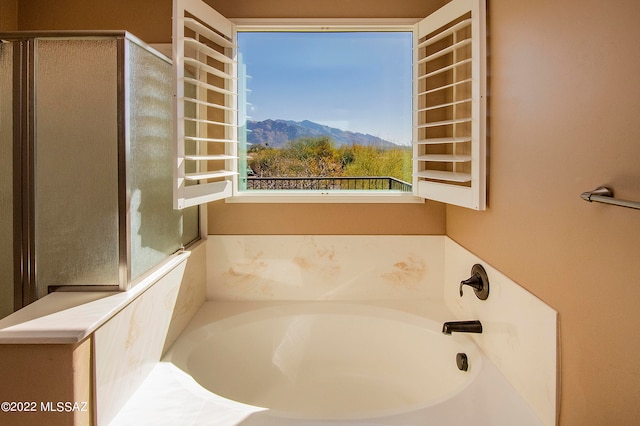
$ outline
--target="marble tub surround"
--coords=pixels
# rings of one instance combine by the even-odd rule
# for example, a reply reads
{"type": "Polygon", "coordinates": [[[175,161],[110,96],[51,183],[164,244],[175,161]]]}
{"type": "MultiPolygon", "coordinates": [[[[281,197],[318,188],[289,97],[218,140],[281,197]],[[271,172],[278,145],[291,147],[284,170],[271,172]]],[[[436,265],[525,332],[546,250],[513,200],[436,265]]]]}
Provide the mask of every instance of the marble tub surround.
{"type": "Polygon", "coordinates": [[[226,236],[210,236],[207,243],[207,299],[213,301],[253,301],[334,300],[381,301],[414,307],[413,311],[441,321],[481,320],[484,333],[472,336],[486,355],[491,360],[546,425],[556,424],[557,414],[557,313],[530,293],[446,236],[226,236]],[[491,289],[487,301],[477,299],[472,289],[467,287],[462,298],[459,294],[459,282],[468,278],[475,263],[481,263],[488,272],[491,289]]]}
{"type": "Polygon", "coordinates": [[[206,300],[206,243],[202,241],[189,249],[190,256],[186,264],[184,273],[178,287],[172,287],[172,292],[177,292],[175,304],[170,319],[163,347],[161,353],[164,353],[175,341],[181,334],[184,329],[191,320],[195,314],[206,300]]]}
{"type": "MultiPolygon", "coordinates": [[[[40,304],[1,320],[0,355],[9,353],[2,348],[35,350],[45,358],[59,348],[66,347],[61,356],[85,369],[63,371],[73,382],[64,386],[66,392],[90,392],[92,424],[197,424],[213,415],[218,424],[294,425],[299,423],[272,417],[269,413],[216,397],[197,386],[160,357],[185,330],[199,326],[201,321],[218,320],[272,304],[330,300],[378,305],[441,321],[480,319],[485,332],[472,336],[486,357],[487,375],[460,393],[461,398],[438,405],[435,411],[408,413],[401,423],[395,418],[375,418],[368,424],[425,424],[425,417],[439,424],[509,425],[513,424],[554,425],[556,417],[556,312],[446,236],[211,236],[164,270],[148,277],[149,283],[118,294],[53,294],[41,300],[57,303],[40,304]],[[461,299],[458,288],[460,281],[467,278],[474,263],[484,264],[492,287],[487,301],[479,301],[469,288],[461,299]]],[[[10,355],[1,368],[20,368],[10,355]]],[[[46,424],[68,424],[54,419],[46,424]]]]}
{"type": "Polygon", "coordinates": [[[111,420],[145,379],[154,366],[160,359],[165,348],[171,345],[175,339],[204,302],[205,297],[204,284],[204,257],[205,245],[201,244],[192,250],[188,261],[183,261],[174,267],[147,290],[142,297],[137,298],[120,312],[108,321],[93,334],[94,344],[94,361],[97,425],[109,424],[111,420]]]}
{"type": "Polygon", "coordinates": [[[131,290],[124,292],[54,292],[0,320],[0,344],[78,343],[87,337],[126,306],[147,290],[165,274],[188,258],[190,253],[186,252],[171,258],[160,267],[146,275],[131,290]]]}
{"type": "Polygon", "coordinates": [[[112,316],[120,307],[123,299],[118,292],[54,292],[21,309],[0,321],[0,344],[70,344],[77,343],[88,337],[91,333],[112,316]]]}
{"type": "Polygon", "coordinates": [[[144,297],[138,298],[128,305],[117,315],[108,321],[94,333],[95,363],[96,407],[98,424],[108,424],[138,386],[146,377],[161,356],[178,292],[178,288],[186,266],[183,262],[166,275],[145,293],[144,297]]]}
{"type": "Polygon", "coordinates": [[[471,335],[488,358],[492,360],[517,390],[529,403],[546,425],[556,425],[558,415],[557,404],[558,395],[557,376],[558,342],[557,337],[557,312],[498,271],[451,239],[445,238],[444,295],[446,306],[454,315],[453,320],[481,320],[484,333],[471,335]],[[459,293],[459,282],[469,277],[472,265],[480,263],[486,270],[490,285],[490,291],[487,300],[479,300],[471,288],[466,287],[462,298],[459,293]]]}
{"type": "Polygon", "coordinates": [[[295,236],[236,236],[230,235],[212,236],[207,239],[207,300],[376,300],[423,299],[442,300],[441,284],[443,279],[443,236],[295,236]]]}

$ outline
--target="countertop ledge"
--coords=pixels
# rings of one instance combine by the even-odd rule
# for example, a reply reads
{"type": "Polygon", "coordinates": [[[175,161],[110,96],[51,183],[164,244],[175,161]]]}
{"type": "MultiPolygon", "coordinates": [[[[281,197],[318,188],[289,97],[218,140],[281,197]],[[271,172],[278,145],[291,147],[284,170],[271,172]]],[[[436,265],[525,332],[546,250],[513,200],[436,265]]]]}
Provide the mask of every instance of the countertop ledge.
{"type": "Polygon", "coordinates": [[[190,252],[181,252],[172,256],[156,268],[138,280],[130,290],[119,292],[54,292],[19,310],[0,321],[0,344],[77,344],[86,338],[149,288],[161,278],[183,262],[190,256],[190,252]]]}

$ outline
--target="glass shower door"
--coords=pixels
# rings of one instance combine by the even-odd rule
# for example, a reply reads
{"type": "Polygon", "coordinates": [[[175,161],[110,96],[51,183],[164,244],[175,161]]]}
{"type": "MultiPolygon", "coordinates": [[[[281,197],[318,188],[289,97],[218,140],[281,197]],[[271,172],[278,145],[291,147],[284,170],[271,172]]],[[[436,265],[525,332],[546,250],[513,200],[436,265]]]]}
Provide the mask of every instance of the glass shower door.
{"type": "Polygon", "coordinates": [[[0,319],[14,311],[13,226],[13,105],[12,87],[13,81],[13,45],[9,43],[0,43],[0,234],[1,238],[0,243],[0,319]]]}
{"type": "Polygon", "coordinates": [[[46,295],[51,286],[104,285],[119,285],[118,160],[118,42],[117,38],[64,40],[43,38],[35,40],[35,133],[35,253],[37,261],[36,279],[39,297],[46,295]]]}

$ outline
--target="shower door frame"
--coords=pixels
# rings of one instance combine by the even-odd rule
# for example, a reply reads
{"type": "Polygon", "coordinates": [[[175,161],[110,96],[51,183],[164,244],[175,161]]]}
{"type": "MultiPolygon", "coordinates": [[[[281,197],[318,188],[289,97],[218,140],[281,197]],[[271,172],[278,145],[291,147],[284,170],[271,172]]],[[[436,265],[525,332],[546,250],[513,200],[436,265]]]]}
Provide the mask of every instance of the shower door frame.
{"type": "Polygon", "coordinates": [[[33,105],[34,93],[34,78],[33,74],[34,50],[33,40],[26,39],[13,41],[13,94],[14,98],[13,107],[13,211],[14,233],[13,243],[14,249],[14,311],[38,299],[35,278],[36,269],[35,254],[35,214],[33,210],[35,203],[35,187],[33,182],[35,161],[34,148],[34,110],[33,105]]]}
{"type": "Polygon", "coordinates": [[[64,31],[60,32],[36,32],[0,33],[0,40],[13,43],[13,207],[14,236],[13,241],[14,263],[14,312],[44,296],[38,293],[36,249],[36,198],[35,194],[36,152],[35,82],[36,40],[40,38],[61,37],[109,37],[117,39],[117,57],[118,75],[116,100],[117,104],[118,136],[117,144],[118,158],[118,283],[113,285],[95,285],[51,286],[48,290],[99,291],[113,291],[126,290],[131,282],[129,235],[130,231],[129,200],[126,177],[129,147],[125,129],[127,118],[125,112],[125,77],[128,73],[125,57],[125,40],[129,35],[122,31],[106,31],[90,32],[64,31]]]}

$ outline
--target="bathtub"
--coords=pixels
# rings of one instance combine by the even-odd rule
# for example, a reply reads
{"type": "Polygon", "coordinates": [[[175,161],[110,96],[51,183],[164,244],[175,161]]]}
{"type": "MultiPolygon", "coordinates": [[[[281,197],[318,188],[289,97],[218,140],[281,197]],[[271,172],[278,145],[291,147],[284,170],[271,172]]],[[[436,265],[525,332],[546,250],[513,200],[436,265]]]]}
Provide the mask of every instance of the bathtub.
{"type": "Polygon", "coordinates": [[[472,340],[463,335],[444,336],[441,332],[441,323],[400,311],[368,305],[332,302],[286,304],[259,309],[203,325],[183,335],[165,357],[210,392],[229,400],[267,409],[274,415],[286,418],[339,420],[381,417],[417,410],[450,398],[457,394],[473,381],[482,367],[482,356],[472,340]],[[459,353],[467,354],[468,371],[458,369],[456,359],[459,353]]]}
{"type": "Polygon", "coordinates": [[[323,302],[208,302],[203,305],[187,327],[111,424],[164,424],[234,426],[407,425],[543,425],[540,420],[469,336],[462,334],[442,335],[440,314],[436,320],[414,312],[375,303],[323,302]],[[459,371],[456,360],[457,353],[465,353],[468,360],[468,371],[459,371]]]}

